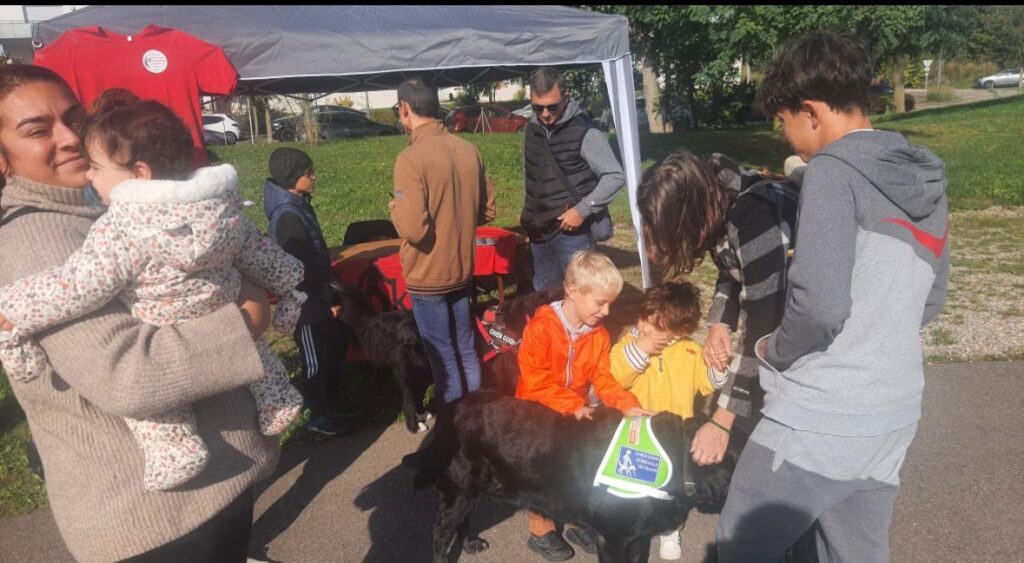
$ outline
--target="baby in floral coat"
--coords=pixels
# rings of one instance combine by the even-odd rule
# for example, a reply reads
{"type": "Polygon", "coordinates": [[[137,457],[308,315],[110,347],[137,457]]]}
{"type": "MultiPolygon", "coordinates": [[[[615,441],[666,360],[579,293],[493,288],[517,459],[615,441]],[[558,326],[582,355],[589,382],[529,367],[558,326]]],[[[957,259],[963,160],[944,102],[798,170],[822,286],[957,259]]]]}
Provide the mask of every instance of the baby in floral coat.
{"type": "MultiPolygon", "coordinates": [[[[236,171],[229,164],[207,167],[188,174],[192,156],[191,135],[172,111],[156,102],[127,99],[121,94],[107,107],[99,107],[86,124],[84,139],[91,163],[89,174],[92,186],[110,209],[93,224],[83,245],[64,264],[0,288],[0,325],[13,324],[13,330],[0,333],[0,360],[11,379],[28,382],[49,368],[44,351],[30,336],[100,308],[116,296],[122,299],[137,318],[155,325],[175,324],[203,316],[238,300],[243,278],[280,297],[272,323],[277,331],[292,333],[306,295],[294,289],[303,279],[303,265],[261,234],[243,215],[236,171]]],[[[182,484],[201,472],[208,462],[208,449],[197,432],[191,408],[187,406],[141,419],[124,418],[145,456],[144,486],[148,490],[167,490],[182,484]]],[[[258,407],[260,429],[265,436],[279,434],[299,415],[303,398],[289,382],[284,366],[263,340],[255,340],[264,368],[264,378],[249,386],[258,407]]]]}

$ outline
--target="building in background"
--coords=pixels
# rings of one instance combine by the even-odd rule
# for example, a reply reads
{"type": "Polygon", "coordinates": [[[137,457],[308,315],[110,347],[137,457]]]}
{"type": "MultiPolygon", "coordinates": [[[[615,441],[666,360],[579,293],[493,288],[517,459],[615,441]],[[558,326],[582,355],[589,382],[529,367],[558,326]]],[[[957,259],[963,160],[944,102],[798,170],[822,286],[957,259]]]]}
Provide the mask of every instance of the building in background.
{"type": "Polygon", "coordinates": [[[87,5],[0,5],[0,59],[10,62],[32,63],[34,51],[32,44],[32,24],[51,19],[82,8],[87,5]]]}

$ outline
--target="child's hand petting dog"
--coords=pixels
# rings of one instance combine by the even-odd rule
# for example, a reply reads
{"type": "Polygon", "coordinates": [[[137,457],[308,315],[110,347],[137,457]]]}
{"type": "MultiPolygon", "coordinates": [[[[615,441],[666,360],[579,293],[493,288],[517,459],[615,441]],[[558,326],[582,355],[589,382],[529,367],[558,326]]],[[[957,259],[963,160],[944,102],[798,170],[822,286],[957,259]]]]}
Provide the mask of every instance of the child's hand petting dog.
{"type": "Polygon", "coordinates": [[[577,411],[573,412],[573,416],[578,420],[587,419],[592,421],[592,413],[596,410],[592,407],[584,406],[578,409],[577,411]]]}
{"type": "Polygon", "coordinates": [[[0,331],[10,332],[14,330],[14,325],[6,318],[0,313],[0,331]]]}
{"type": "Polygon", "coordinates": [[[624,415],[628,417],[651,416],[655,416],[657,413],[653,411],[649,411],[638,407],[631,407],[623,412],[624,415]]]}

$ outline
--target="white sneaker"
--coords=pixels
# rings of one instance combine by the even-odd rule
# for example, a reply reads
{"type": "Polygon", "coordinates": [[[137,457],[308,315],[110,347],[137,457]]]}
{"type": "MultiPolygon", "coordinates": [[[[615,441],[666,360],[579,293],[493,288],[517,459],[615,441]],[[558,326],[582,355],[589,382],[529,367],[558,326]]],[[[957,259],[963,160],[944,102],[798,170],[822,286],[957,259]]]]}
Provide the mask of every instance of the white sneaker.
{"type": "Polygon", "coordinates": [[[659,555],[662,560],[677,560],[681,558],[681,550],[680,535],[678,531],[674,531],[660,536],[660,548],[659,555]]]}

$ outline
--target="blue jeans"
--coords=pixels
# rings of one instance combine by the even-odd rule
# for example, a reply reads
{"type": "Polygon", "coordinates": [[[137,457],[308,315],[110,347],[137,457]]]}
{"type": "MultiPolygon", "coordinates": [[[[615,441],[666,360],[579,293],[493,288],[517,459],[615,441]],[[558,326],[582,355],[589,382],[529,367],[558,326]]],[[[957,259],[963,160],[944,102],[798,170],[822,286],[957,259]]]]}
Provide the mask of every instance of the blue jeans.
{"type": "Polygon", "coordinates": [[[573,253],[580,250],[593,250],[595,245],[589,231],[573,235],[560,232],[547,242],[541,243],[531,242],[531,251],[534,269],[533,284],[535,291],[541,291],[562,285],[569,260],[573,253]]]}
{"type": "Polygon", "coordinates": [[[469,292],[465,289],[442,295],[430,295],[410,294],[415,319],[429,359],[435,384],[435,396],[447,404],[468,393],[478,390],[480,386],[480,363],[474,347],[473,323],[469,303],[469,292]]]}

